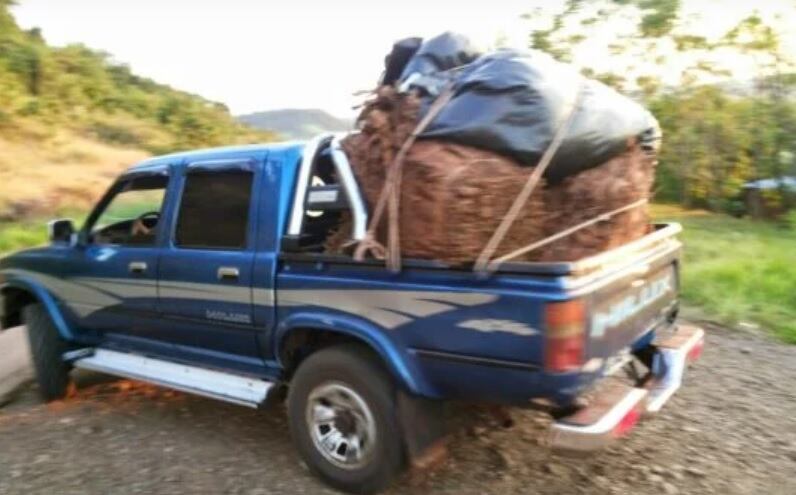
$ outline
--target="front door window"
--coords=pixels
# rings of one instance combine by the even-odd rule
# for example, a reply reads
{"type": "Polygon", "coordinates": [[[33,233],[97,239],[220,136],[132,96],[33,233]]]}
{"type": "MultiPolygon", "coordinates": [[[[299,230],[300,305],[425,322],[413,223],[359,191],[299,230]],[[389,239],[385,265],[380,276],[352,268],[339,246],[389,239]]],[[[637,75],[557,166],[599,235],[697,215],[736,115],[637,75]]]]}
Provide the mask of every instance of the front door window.
{"type": "Polygon", "coordinates": [[[115,186],[111,198],[107,200],[96,220],[90,227],[90,242],[97,245],[153,246],[155,242],[156,232],[160,219],[168,178],[164,176],[151,176],[132,179],[121,182],[115,186]]]}

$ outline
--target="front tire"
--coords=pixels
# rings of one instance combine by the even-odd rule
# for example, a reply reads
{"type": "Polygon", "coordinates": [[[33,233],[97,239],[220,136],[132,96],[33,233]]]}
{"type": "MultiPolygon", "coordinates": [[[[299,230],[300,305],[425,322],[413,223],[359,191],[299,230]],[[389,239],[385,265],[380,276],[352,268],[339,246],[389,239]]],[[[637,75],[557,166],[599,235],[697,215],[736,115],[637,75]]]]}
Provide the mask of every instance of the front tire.
{"type": "Polygon", "coordinates": [[[366,349],[356,345],[341,345],[321,350],[309,356],[298,368],[291,383],[287,402],[290,428],[297,449],[311,471],[335,488],[352,493],[375,493],[386,488],[402,469],[404,460],[401,434],[396,415],[395,385],[377,360],[366,349]]]}
{"type": "Polygon", "coordinates": [[[23,308],[23,315],[27,330],[34,367],[40,393],[44,400],[48,402],[61,399],[67,396],[72,386],[72,382],[69,374],[70,366],[62,360],[64,353],[68,351],[68,344],[63,340],[52,322],[48,312],[39,304],[33,304],[23,308]]]}

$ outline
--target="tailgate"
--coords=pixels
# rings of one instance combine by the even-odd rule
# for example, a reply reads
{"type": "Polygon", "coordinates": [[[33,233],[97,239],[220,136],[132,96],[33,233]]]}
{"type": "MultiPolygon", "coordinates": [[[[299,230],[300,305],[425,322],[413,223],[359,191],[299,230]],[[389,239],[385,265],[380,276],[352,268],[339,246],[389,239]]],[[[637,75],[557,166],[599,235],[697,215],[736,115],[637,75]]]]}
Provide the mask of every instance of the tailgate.
{"type": "Polygon", "coordinates": [[[679,248],[665,253],[658,253],[646,259],[639,259],[625,269],[612,275],[609,281],[595,290],[589,298],[588,349],[589,357],[607,357],[612,356],[628,348],[651,329],[668,322],[668,318],[676,308],[678,289],[679,248]]]}

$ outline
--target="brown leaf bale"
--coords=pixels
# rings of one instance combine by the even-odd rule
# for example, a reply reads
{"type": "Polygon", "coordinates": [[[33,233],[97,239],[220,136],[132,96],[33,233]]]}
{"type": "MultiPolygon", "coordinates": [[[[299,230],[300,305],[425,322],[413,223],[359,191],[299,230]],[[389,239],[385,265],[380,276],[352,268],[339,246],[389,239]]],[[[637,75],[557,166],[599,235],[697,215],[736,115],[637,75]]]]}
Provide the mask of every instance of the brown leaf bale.
{"type": "MultiPolygon", "coordinates": [[[[488,151],[437,140],[424,140],[416,143],[408,153],[403,170],[400,216],[401,255],[410,258],[434,259],[454,264],[471,263],[477,258],[524,185],[533,168],[520,166],[510,159],[488,151]]],[[[496,251],[498,256],[515,250],[605,213],[649,196],[654,176],[655,160],[633,143],[626,153],[548,188],[541,182],[496,251]]],[[[420,102],[414,94],[400,94],[391,87],[381,87],[366,104],[358,120],[360,132],[346,138],[343,144],[371,213],[381,193],[388,170],[399,149],[417,124],[420,102]]],[[[522,259],[530,261],[572,261],[616,247],[647,234],[649,227],[647,209],[642,207],[597,224],[526,255],[522,259]]],[[[336,233],[327,240],[327,250],[338,253],[350,229],[350,219],[345,219],[336,233]]],[[[377,241],[387,245],[387,221],[385,217],[376,232],[377,241]]]]}
{"type": "MultiPolygon", "coordinates": [[[[439,141],[420,141],[415,144],[407,155],[403,169],[400,216],[401,254],[406,257],[434,259],[454,264],[472,262],[484,247],[500,219],[508,210],[532,169],[517,166],[512,160],[488,151],[439,141]]],[[[413,94],[400,94],[391,87],[382,87],[376,91],[373,98],[366,103],[358,119],[360,133],[345,138],[343,145],[371,212],[380,197],[389,165],[417,124],[421,101],[413,94]]],[[[543,223],[541,197],[537,196],[530,201],[501,248],[509,249],[539,238],[543,223]]],[[[343,241],[338,234],[327,242],[327,250],[338,252],[343,241]]],[[[387,242],[386,218],[376,231],[376,239],[383,244],[387,242]]],[[[340,233],[350,228],[350,224],[341,226],[340,233]]]]}
{"type": "MultiPolygon", "coordinates": [[[[385,182],[388,168],[392,163],[399,149],[408,138],[417,124],[421,101],[412,93],[404,94],[398,93],[392,86],[382,86],[375,91],[373,97],[365,103],[364,107],[357,120],[360,132],[350,135],[343,140],[342,146],[347,155],[371,213],[374,209],[385,182]]],[[[383,240],[386,236],[386,221],[381,221],[378,238],[383,240]]],[[[335,246],[327,243],[327,247],[334,251],[335,246]]]]}
{"type": "MultiPolygon", "coordinates": [[[[533,169],[519,166],[510,159],[491,152],[441,141],[429,140],[416,143],[408,154],[405,166],[401,195],[401,217],[400,221],[402,254],[407,257],[428,258],[458,264],[473,262],[484,247],[530,175],[533,169]]],[[[511,230],[501,244],[499,252],[514,250],[543,236],[544,216],[543,200],[540,194],[532,197],[522,210],[511,230]]]]}
{"type": "Polygon", "coordinates": [[[376,91],[374,97],[366,103],[357,121],[360,132],[347,137],[342,144],[350,160],[360,173],[357,177],[368,198],[377,189],[381,189],[386,177],[386,172],[402,144],[407,140],[417,123],[420,107],[420,101],[413,93],[401,94],[390,86],[383,86],[376,91]]]}
{"type": "MultiPolygon", "coordinates": [[[[632,145],[626,152],[601,165],[566,179],[561,183],[547,188],[544,193],[544,202],[546,211],[545,234],[551,235],[594,218],[602,214],[622,207],[650,196],[655,174],[656,160],[636,145],[632,145]]],[[[608,220],[586,228],[530,254],[525,259],[539,261],[573,261],[617,247],[644,236],[650,229],[648,209],[645,205],[615,216],[608,220]]]]}

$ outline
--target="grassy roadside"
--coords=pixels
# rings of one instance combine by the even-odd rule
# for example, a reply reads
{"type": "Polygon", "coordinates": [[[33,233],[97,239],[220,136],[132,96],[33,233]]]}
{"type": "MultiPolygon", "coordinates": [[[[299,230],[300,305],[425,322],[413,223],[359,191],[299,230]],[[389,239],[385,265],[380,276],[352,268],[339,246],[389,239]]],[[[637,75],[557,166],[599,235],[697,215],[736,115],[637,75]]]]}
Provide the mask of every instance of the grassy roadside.
{"type": "Polygon", "coordinates": [[[46,227],[44,221],[38,221],[34,222],[26,222],[14,223],[0,222],[0,255],[28,247],[43,244],[46,240],[46,227]]]}
{"type": "Polygon", "coordinates": [[[47,243],[47,221],[58,218],[69,218],[73,220],[77,229],[81,226],[86,216],[86,209],[64,208],[50,215],[37,216],[16,222],[12,222],[0,220],[0,256],[19,250],[47,243]]]}
{"type": "Polygon", "coordinates": [[[796,231],[770,223],[758,222],[700,211],[685,210],[677,206],[654,205],[653,214],[657,220],[677,221],[684,226],[683,238],[685,246],[682,295],[685,303],[698,308],[713,319],[733,326],[742,322],[763,327],[784,341],[796,344],[796,231]]]}
{"type": "Polygon", "coordinates": [[[43,128],[30,125],[23,128],[15,128],[14,132],[7,130],[0,131],[0,219],[48,217],[53,211],[88,208],[122,171],[149,156],[146,151],[109,145],[76,134],[67,130],[49,131],[43,128]]]}
{"type": "Polygon", "coordinates": [[[83,213],[91,207],[121,171],[149,156],[146,151],[107,144],[75,133],[66,129],[54,130],[44,125],[28,122],[11,128],[2,128],[0,134],[0,254],[44,243],[46,239],[46,222],[53,218],[72,218],[79,224],[83,218],[83,213]]]}

